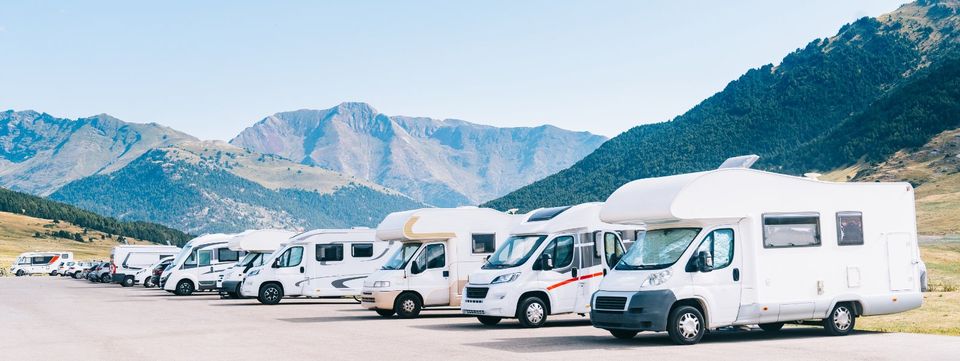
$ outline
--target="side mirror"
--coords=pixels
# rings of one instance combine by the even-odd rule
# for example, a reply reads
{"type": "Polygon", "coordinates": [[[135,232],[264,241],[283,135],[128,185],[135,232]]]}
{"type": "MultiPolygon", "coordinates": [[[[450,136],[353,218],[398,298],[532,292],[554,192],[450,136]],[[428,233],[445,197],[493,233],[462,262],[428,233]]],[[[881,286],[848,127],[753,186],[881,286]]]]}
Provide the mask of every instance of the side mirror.
{"type": "Polygon", "coordinates": [[[279,263],[280,259],[278,258],[274,260],[271,265],[272,268],[279,268],[279,263]]]}
{"type": "Polygon", "coordinates": [[[484,263],[489,263],[489,259],[491,258],[491,255],[488,255],[484,257],[484,263]]]}
{"type": "Polygon", "coordinates": [[[550,254],[544,254],[540,256],[539,260],[540,270],[550,270],[554,269],[554,265],[552,257],[550,254]]]}
{"type": "Polygon", "coordinates": [[[713,265],[713,261],[708,252],[706,251],[700,251],[697,255],[697,270],[700,272],[708,272],[712,271],[713,265]]]}

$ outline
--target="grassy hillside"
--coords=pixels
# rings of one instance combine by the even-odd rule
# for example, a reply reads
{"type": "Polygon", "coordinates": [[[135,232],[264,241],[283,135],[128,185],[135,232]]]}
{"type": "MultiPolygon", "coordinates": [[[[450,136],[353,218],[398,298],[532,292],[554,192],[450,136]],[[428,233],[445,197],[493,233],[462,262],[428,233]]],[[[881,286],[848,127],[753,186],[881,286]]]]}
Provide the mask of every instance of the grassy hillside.
{"type": "MultiPolygon", "coordinates": [[[[23,215],[4,212],[0,212],[0,267],[7,269],[20,253],[31,251],[45,251],[50,250],[74,252],[75,256],[78,260],[104,260],[109,259],[110,250],[115,246],[120,244],[118,236],[88,229],[84,235],[84,228],[64,221],[55,222],[49,219],[36,218],[23,215]],[[84,242],[53,236],[51,233],[64,232],[72,234],[81,234],[84,242]]],[[[148,242],[125,236],[125,241],[130,244],[150,244],[148,242]]]]}

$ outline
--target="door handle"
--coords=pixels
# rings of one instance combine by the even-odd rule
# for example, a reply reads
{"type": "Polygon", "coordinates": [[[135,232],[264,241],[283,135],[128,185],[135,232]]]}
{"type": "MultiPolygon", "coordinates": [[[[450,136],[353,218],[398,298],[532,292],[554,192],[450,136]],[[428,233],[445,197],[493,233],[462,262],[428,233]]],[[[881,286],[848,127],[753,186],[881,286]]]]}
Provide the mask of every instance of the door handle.
{"type": "Polygon", "coordinates": [[[733,281],[737,282],[738,281],[740,280],[740,272],[739,268],[734,268],[733,271],[733,281]]]}
{"type": "Polygon", "coordinates": [[[442,276],[445,277],[449,277],[449,271],[446,271],[446,270],[442,272],[442,276]]]}
{"type": "Polygon", "coordinates": [[[574,268],[571,269],[571,277],[576,278],[578,277],[578,269],[574,267],[574,268]]]}
{"type": "Polygon", "coordinates": [[[304,273],[305,271],[305,270],[303,266],[302,265],[299,269],[300,274],[301,273],[304,273]]]}

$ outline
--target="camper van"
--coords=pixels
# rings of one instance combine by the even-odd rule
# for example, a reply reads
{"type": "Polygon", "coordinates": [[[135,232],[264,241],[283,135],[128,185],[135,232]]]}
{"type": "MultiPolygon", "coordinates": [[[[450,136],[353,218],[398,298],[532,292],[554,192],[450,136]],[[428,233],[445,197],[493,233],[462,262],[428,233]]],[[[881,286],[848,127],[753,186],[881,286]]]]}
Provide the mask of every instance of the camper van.
{"type": "Polygon", "coordinates": [[[591,320],[595,327],[606,329],[618,338],[631,338],[640,331],[666,331],[676,344],[696,344],[708,328],[757,325],[765,331],[776,332],[786,323],[820,322],[828,335],[845,335],[853,331],[857,317],[902,312],[920,307],[922,298],[913,186],[907,183],[837,183],[748,169],[757,156],[729,159],[719,170],[632,181],[616,190],[604,203],[599,216],[604,222],[646,225],[647,231],[604,279],[592,299],[591,320]]]}
{"type": "Polygon", "coordinates": [[[370,229],[322,229],[304,233],[296,236],[266,259],[263,266],[252,269],[242,282],[241,293],[242,297],[257,297],[262,304],[277,304],[285,296],[328,297],[359,297],[363,280],[369,275],[383,266],[391,243],[375,241],[375,231],[370,229]]]}
{"type": "Polygon", "coordinates": [[[624,253],[623,239],[633,239],[645,228],[637,225],[618,225],[601,222],[599,215],[602,203],[586,203],[581,205],[539,209],[530,213],[525,221],[512,229],[510,238],[505,241],[478,271],[471,273],[463,293],[465,297],[461,309],[464,314],[474,315],[485,325],[497,324],[504,318],[517,318],[523,327],[539,327],[546,322],[548,315],[571,313],[585,314],[589,312],[591,296],[599,287],[601,280],[624,253]]]}
{"type": "Polygon", "coordinates": [[[240,298],[240,286],[246,274],[251,268],[261,266],[268,257],[285,242],[297,233],[291,231],[272,229],[263,229],[244,232],[232,238],[228,245],[229,249],[247,254],[239,262],[222,272],[217,283],[217,287],[222,297],[229,298],[240,298]]]}
{"type": "Polygon", "coordinates": [[[160,280],[162,289],[180,296],[190,295],[196,291],[211,291],[216,290],[216,284],[221,272],[239,261],[243,254],[239,251],[229,250],[228,243],[234,235],[228,234],[210,234],[195,238],[187,243],[176,257],[163,273],[160,280]]]}
{"type": "Polygon", "coordinates": [[[369,276],[363,283],[361,303],[363,307],[374,310],[382,316],[389,317],[396,313],[401,318],[416,318],[424,307],[459,307],[468,275],[481,267],[485,258],[493,253],[499,245],[508,238],[510,230],[522,221],[524,216],[508,214],[487,208],[461,207],[457,208],[428,208],[392,213],[381,222],[376,231],[376,239],[383,241],[399,241],[399,247],[389,258],[383,267],[369,276]]]}
{"type": "Polygon", "coordinates": [[[180,252],[180,248],[173,246],[137,245],[122,245],[116,246],[112,249],[110,258],[112,277],[112,282],[121,284],[124,287],[130,287],[143,280],[135,277],[137,273],[154,265],[164,258],[172,257],[180,252]]]}
{"type": "Polygon", "coordinates": [[[19,255],[11,266],[11,273],[17,276],[23,276],[37,274],[43,274],[56,275],[61,264],[62,263],[74,260],[72,252],[27,252],[19,255]]]}

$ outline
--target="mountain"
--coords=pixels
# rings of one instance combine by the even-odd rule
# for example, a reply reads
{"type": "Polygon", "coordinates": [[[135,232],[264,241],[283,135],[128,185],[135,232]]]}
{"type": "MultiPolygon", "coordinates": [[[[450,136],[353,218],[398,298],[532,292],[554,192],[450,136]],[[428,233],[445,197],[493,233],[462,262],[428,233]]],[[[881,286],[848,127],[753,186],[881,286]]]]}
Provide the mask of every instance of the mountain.
{"type": "Polygon", "coordinates": [[[241,132],[231,143],[261,153],[274,154],[306,164],[319,166],[375,182],[402,192],[419,201],[438,206],[453,206],[478,203],[496,197],[569,166],[601,145],[607,139],[585,132],[573,132],[550,126],[530,128],[499,128],[450,119],[442,120],[418,117],[387,116],[365,103],[343,103],[335,107],[323,110],[302,110],[278,113],[268,117],[241,132]]]}
{"type": "MultiPolygon", "coordinates": [[[[12,219],[24,219],[23,217],[52,220],[54,225],[63,221],[84,229],[82,235],[86,236],[89,231],[99,231],[101,239],[105,239],[104,234],[111,238],[115,235],[118,237],[133,238],[163,244],[183,244],[192,237],[178,230],[156,224],[144,222],[126,222],[103,216],[68,205],[32,195],[0,188],[0,212],[15,214],[21,217],[8,216],[12,219]]],[[[13,223],[0,222],[5,230],[15,228],[13,223]]],[[[51,230],[60,226],[49,226],[51,230]]]]}
{"type": "Polygon", "coordinates": [[[46,195],[71,181],[91,175],[111,172],[120,168],[155,147],[166,146],[186,140],[196,140],[192,136],[155,124],[144,124],[128,123],[105,114],[73,120],[54,117],[48,114],[31,111],[9,111],[0,112],[0,187],[42,195],[46,195]]]}
{"type": "Polygon", "coordinates": [[[53,193],[50,198],[123,219],[152,221],[198,234],[217,232],[234,232],[255,228],[338,228],[358,226],[375,226],[387,213],[423,206],[408,197],[378,185],[317,167],[295,163],[277,156],[265,155],[217,141],[186,142],[149,151],[115,172],[87,177],[70,183],[53,193]]]}
{"type": "Polygon", "coordinates": [[[926,97],[910,98],[915,92],[927,91],[926,86],[937,83],[940,75],[951,74],[957,54],[960,4],[957,0],[908,3],[894,12],[875,18],[863,18],[845,26],[833,37],[815,40],[785,57],[779,65],[770,64],[751,70],[687,112],[667,122],[638,126],[610,140],[571,167],[488,203],[494,208],[531,208],[602,200],[619,186],[633,179],[661,176],[715,168],[727,157],[745,154],[761,155],[760,168],[796,173],[856,163],[864,158],[881,159],[900,148],[919,143],[956,123],[956,118],[949,114],[938,114],[936,103],[956,103],[955,92],[940,86],[926,97]],[[912,123],[899,128],[899,120],[889,121],[892,113],[913,118],[912,123]],[[915,107],[897,103],[897,98],[913,100],[915,107]],[[937,114],[936,120],[928,122],[923,117],[937,114]]]}

